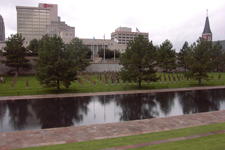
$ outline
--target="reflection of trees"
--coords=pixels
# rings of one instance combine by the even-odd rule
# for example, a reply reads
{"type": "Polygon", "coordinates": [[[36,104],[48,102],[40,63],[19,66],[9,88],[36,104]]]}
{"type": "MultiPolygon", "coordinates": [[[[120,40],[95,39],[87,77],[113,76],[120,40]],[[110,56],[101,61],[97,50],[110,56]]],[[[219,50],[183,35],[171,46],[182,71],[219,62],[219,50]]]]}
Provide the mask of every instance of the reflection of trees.
{"type": "Polygon", "coordinates": [[[179,100],[179,102],[183,109],[183,113],[185,114],[196,113],[202,112],[215,111],[219,110],[220,106],[220,98],[216,98],[218,93],[216,92],[218,91],[210,90],[196,90],[194,91],[178,92],[179,100]]]}
{"type": "Polygon", "coordinates": [[[28,116],[31,116],[31,114],[28,110],[29,101],[23,100],[19,100],[15,101],[7,101],[8,109],[9,109],[10,123],[14,129],[15,130],[23,130],[26,126],[28,124],[27,120],[26,120],[28,116]]]}
{"type": "Polygon", "coordinates": [[[121,107],[122,111],[122,113],[120,113],[120,121],[124,121],[142,119],[153,118],[158,116],[158,112],[155,110],[156,106],[156,104],[154,100],[154,96],[153,96],[149,94],[132,94],[130,95],[124,95],[116,96],[116,104],[121,107]]]}
{"type": "Polygon", "coordinates": [[[83,119],[83,115],[88,113],[88,105],[90,101],[90,97],[83,97],[75,98],[77,97],[73,98],[59,98],[40,100],[40,99],[35,102],[32,106],[35,112],[37,117],[40,121],[41,126],[42,124],[42,129],[46,128],[61,127],[70,126],[74,125],[74,122],[81,122],[83,119]]]}
{"type": "Polygon", "coordinates": [[[99,103],[103,105],[108,104],[113,101],[114,101],[114,99],[115,95],[105,95],[103,96],[98,96],[98,101],[101,102],[99,103]]]}
{"type": "Polygon", "coordinates": [[[0,124],[2,127],[3,119],[6,113],[6,107],[7,109],[6,105],[7,107],[6,102],[6,101],[0,101],[0,124]]]}
{"type": "Polygon", "coordinates": [[[158,102],[161,109],[161,110],[165,115],[166,116],[171,112],[172,108],[173,105],[174,107],[174,104],[175,92],[165,92],[161,93],[156,93],[156,101],[158,102]]]}

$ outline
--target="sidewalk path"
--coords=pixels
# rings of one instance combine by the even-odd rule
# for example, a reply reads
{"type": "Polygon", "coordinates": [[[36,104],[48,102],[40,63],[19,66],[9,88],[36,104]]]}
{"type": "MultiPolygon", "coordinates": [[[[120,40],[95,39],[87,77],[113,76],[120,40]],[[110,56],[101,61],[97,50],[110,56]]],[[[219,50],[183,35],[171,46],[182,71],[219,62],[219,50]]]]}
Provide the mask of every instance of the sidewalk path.
{"type": "Polygon", "coordinates": [[[55,94],[37,95],[33,95],[15,96],[6,96],[0,97],[0,100],[13,100],[30,99],[34,99],[51,98],[69,97],[76,97],[91,96],[108,95],[126,94],[143,93],[149,93],[166,92],[171,92],[182,91],[199,90],[217,89],[225,89],[225,86],[206,86],[204,87],[199,87],[181,88],[177,88],[159,89],[142,90],[138,90],[122,91],[118,91],[106,92],[102,92],[84,93],[77,93],[59,94],[55,94]]]}

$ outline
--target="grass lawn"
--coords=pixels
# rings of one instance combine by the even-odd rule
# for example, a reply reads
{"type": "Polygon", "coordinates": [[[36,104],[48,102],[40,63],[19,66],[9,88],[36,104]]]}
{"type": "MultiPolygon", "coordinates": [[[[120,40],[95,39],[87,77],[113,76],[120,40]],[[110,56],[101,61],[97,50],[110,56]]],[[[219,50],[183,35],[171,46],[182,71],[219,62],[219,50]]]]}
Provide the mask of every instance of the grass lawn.
{"type": "MultiPolygon", "coordinates": [[[[15,84],[14,89],[11,89],[11,81],[13,80],[13,76],[5,76],[5,83],[0,84],[0,96],[6,96],[27,95],[49,94],[55,94],[56,92],[56,88],[41,88],[38,81],[36,80],[35,76],[19,76],[15,84]],[[30,88],[26,89],[26,78],[30,79],[29,80],[29,87],[30,88]]],[[[96,82],[96,86],[92,85],[94,84],[88,83],[85,79],[82,86],[77,83],[72,83],[70,87],[66,88],[62,85],[60,86],[61,90],[60,93],[79,93],[100,92],[115,91],[134,90],[138,90],[138,82],[135,86],[133,82],[132,82],[130,86],[127,82],[124,86],[121,80],[120,81],[120,85],[114,84],[113,86],[110,82],[108,86],[97,80],[97,77],[95,76],[91,78],[91,79],[96,82]]],[[[168,78],[168,74],[173,75],[170,73],[165,73],[166,79],[167,77],[167,83],[162,82],[162,83],[159,82],[150,84],[150,81],[146,85],[143,81],[142,84],[142,88],[140,89],[155,89],[176,88],[190,87],[199,86],[214,86],[223,85],[225,82],[225,73],[223,72],[222,71],[221,76],[222,80],[220,82],[218,79],[218,74],[217,72],[213,72],[208,74],[210,76],[214,76],[214,81],[210,80],[206,82],[202,81],[202,85],[198,85],[198,82],[197,82],[193,80],[189,82],[187,82],[185,78],[184,81],[180,81],[180,84],[178,81],[169,83],[168,78]]],[[[182,73],[176,73],[174,76],[179,75],[182,73]]],[[[163,75],[164,73],[162,73],[162,81],[163,79],[163,75]]],[[[82,79],[84,79],[84,76],[82,76],[82,79]]]]}
{"type": "MultiPolygon", "coordinates": [[[[139,135],[123,137],[106,139],[81,142],[65,144],[55,145],[44,146],[28,148],[24,148],[24,150],[62,150],[60,149],[67,150],[71,150],[75,149],[84,150],[94,150],[114,147],[130,145],[135,144],[148,142],[169,139],[179,137],[210,132],[216,131],[223,130],[225,129],[225,121],[224,123],[220,123],[207,125],[188,128],[173,130],[166,131],[147,134],[143,134],[139,135]]],[[[225,147],[225,134],[220,134],[216,135],[209,136],[193,139],[187,140],[168,143],[139,148],[137,149],[163,149],[161,150],[168,149],[166,150],[171,149],[171,150],[178,149],[191,149],[189,150],[198,149],[224,149],[225,147]]]]}

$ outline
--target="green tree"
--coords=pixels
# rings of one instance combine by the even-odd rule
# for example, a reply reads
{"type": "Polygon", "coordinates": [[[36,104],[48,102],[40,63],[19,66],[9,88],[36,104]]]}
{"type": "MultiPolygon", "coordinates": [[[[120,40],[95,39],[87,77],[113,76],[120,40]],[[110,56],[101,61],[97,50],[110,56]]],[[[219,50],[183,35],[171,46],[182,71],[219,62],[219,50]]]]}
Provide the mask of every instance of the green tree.
{"type": "Polygon", "coordinates": [[[81,70],[85,70],[86,67],[90,65],[91,52],[90,48],[87,47],[82,44],[82,40],[80,40],[80,39],[76,37],[77,38],[72,39],[70,43],[67,46],[67,50],[71,52],[73,59],[74,57],[75,62],[75,66],[78,70],[83,71],[81,70]]]}
{"type": "Polygon", "coordinates": [[[29,42],[29,44],[26,48],[32,55],[37,56],[38,54],[38,49],[39,41],[35,38],[33,39],[29,42]]]}
{"type": "Polygon", "coordinates": [[[167,40],[163,42],[158,51],[158,59],[159,67],[161,67],[165,69],[166,72],[168,69],[172,70],[170,69],[176,68],[177,64],[176,66],[176,54],[175,49],[172,49],[173,47],[172,43],[168,40],[167,40]]]}
{"type": "Polygon", "coordinates": [[[185,63],[186,65],[189,69],[189,71],[184,73],[185,77],[194,78],[194,79],[199,81],[199,86],[201,83],[201,79],[206,78],[208,78],[207,72],[210,72],[215,67],[215,63],[216,62],[212,61],[212,42],[210,41],[208,41],[203,38],[199,38],[197,41],[197,45],[195,42],[191,45],[189,50],[187,52],[187,56],[185,56],[185,63]]]}
{"type": "Polygon", "coordinates": [[[29,62],[29,60],[24,57],[28,54],[26,54],[26,49],[23,45],[25,38],[23,38],[21,34],[17,34],[13,35],[13,33],[6,42],[6,46],[4,48],[5,52],[4,55],[6,56],[6,60],[4,61],[0,61],[3,63],[7,66],[11,67],[15,67],[17,69],[15,70],[11,70],[7,73],[11,73],[13,71],[17,71],[19,75],[19,68],[21,68],[25,71],[29,71],[32,67],[32,66],[29,62]]]}
{"type": "Polygon", "coordinates": [[[39,59],[36,60],[36,64],[35,66],[36,72],[36,76],[38,80],[43,82],[43,84],[47,87],[57,87],[57,92],[61,91],[60,90],[60,83],[61,83],[67,88],[68,88],[70,84],[76,80],[77,70],[75,66],[75,62],[72,51],[66,49],[64,43],[61,38],[56,36],[50,37],[48,35],[44,35],[40,41],[40,43],[38,53],[39,59]]]}
{"type": "Polygon", "coordinates": [[[155,45],[154,47],[152,41],[151,42],[142,35],[139,34],[137,37],[135,37],[134,41],[130,41],[127,45],[126,51],[119,57],[120,62],[119,64],[123,66],[123,67],[119,73],[121,79],[126,81],[129,80],[137,81],[139,84],[139,89],[141,89],[141,84],[142,80],[149,80],[156,81],[157,79],[156,74],[157,70],[153,68],[157,65],[156,60],[157,53],[155,45]]]}
{"type": "Polygon", "coordinates": [[[180,66],[185,68],[185,72],[187,68],[185,64],[184,58],[187,54],[187,49],[188,51],[189,46],[187,41],[186,40],[183,46],[181,50],[180,48],[180,52],[178,54],[178,58],[179,62],[178,60],[179,67],[180,66]]]}
{"type": "Polygon", "coordinates": [[[225,51],[219,41],[217,42],[213,45],[213,47],[211,51],[211,58],[213,62],[214,68],[214,69],[216,68],[218,72],[219,68],[221,68],[225,67],[225,51]]]}
{"type": "MultiPolygon", "coordinates": [[[[106,49],[105,50],[105,58],[107,59],[109,59],[114,58],[114,50],[106,49]]],[[[98,52],[99,57],[100,57],[104,58],[104,49],[100,49],[98,52]]],[[[118,58],[119,58],[121,53],[117,50],[115,50],[115,58],[118,58]]]]}

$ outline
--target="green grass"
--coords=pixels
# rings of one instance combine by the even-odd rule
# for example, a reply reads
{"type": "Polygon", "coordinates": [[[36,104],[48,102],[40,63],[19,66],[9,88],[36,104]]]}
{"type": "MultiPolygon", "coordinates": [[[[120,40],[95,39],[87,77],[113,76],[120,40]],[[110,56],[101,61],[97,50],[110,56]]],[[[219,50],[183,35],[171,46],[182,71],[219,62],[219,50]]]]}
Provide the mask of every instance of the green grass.
{"type": "MultiPolygon", "coordinates": [[[[0,89],[0,96],[7,96],[28,95],[49,94],[56,94],[56,88],[41,88],[38,81],[36,80],[35,76],[19,76],[16,82],[13,91],[11,88],[11,82],[13,79],[13,77],[6,76],[5,79],[5,84],[3,83],[1,84],[0,89]],[[26,89],[26,78],[29,78],[29,89],[26,89]]],[[[83,87],[77,83],[72,83],[70,87],[66,88],[62,85],[60,86],[61,90],[60,93],[79,93],[100,92],[117,91],[134,90],[138,90],[138,84],[134,85],[133,81],[130,86],[127,82],[124,86],[120,79],[120,85],[118,86],[117,84],[111,85],[111,83],[107,86],[104,84],[97,81],[97,77],[95,76],[91,78],[92,79],[96,82],[96,86],[93,85],[84,80],[84,83],[83,87]]],[[[208,74],[210,76],[214,76],[214,80],[213,82],[210,80],[205,82],[201,81],[203,85],[198,85],[198,83],[193,80],[188,83],[186,80],[180,82],[179,84],[177,80],[176,83],[169,83],[168,80],[168,74],[172,75],[170,74],[172,73],[165,73],[165,74],[167,78],[167,84],[164,83],[164,81],[161,85],[158,81],[156,85],[155,83],[149,84],[142,83],[142,90],[149,89],[155,89],[176,88],[190,87],[203,86],[216,86],[223,85],[225,82],[225,73],[221,73],[222,80],[218,82],[218,74],[217,72],[213,72],[208,74]]],[[[178,74],[179,75],[181,73],[177,73],[174,75],[178,74]]],[[[163,74],[162,72],[162,76],[163,78],[163,74]]],[[[83,75],[82,78],[84,78],[83,75]]]]}
{"type": "Polygon", "coordinates": [[[147,150],[151,149],[158,150],[224,150],[225,148],[225,133],[222,134],[214,135],[198,138],[194,139],[190,139],[182,141],[180,141],[169,143],[165,143],[163,144],[150,146],[137,148],[131,149],[134,150],[147,150]]]}
{"type": "MultiPolygon", "coordinates": [[[[67,150],[77,149],[82,150],[94,150],[114,147],[130,145],[135,144],[148,142],[168,139],[186,136],[191,135],[204,133],[216,131],[223,130],[225,129],[225,121],[224,123],[220,123],[207,125],[188,128],[173,130],[166,131],[162,132],[158,132],[154,133],[137,135],[124,137],[106,139],[81,142],[72,143],[56,145],[43,146],[39,147],[26,148],[23,150],[53,150],[51,149],[58,150],[62,150],[60,149],[67,150]]],[[[205,137],[188,140],[181,141],[162,144],[157,145],[153,146],[144,147],[144,149],[192,149],[190,150],[197,149],[201,149],[205,148],[212,149],[218,149],[225,148],[225,134],[219,134],[217,135],[209,136],[205,137]]]]}

